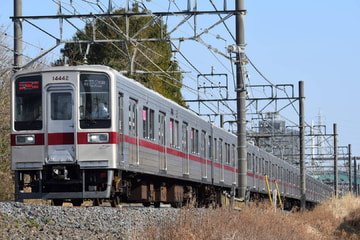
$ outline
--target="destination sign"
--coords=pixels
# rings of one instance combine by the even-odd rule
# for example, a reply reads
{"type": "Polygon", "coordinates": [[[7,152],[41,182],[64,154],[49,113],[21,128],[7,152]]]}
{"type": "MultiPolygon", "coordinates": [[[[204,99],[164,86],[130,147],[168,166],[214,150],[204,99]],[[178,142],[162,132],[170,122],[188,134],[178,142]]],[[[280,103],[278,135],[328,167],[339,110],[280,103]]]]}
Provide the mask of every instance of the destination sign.
{"type": "Polygon", "coordinates": [[[34,93],[41,92],[42,86],[41,76],[28,76],[26,77],[21,77],[17,79],[15,83],[16,91],[19,94],[30,94],[34,93]]]}
{"type": "Polygon", "coordinates": [[[80,88],[81,92],[108,92],[109,90],[109,77],[108,79],[107,75],[101,74],[81,74],[80,79],[80,88]]]}
{"type": "Polygon", "coordinates": [[[18,90],[23,91],[23,90],[27,90],[40,89],[41,85],[40,87],[40,81],[19,81],[18,84],[18,90]]]}

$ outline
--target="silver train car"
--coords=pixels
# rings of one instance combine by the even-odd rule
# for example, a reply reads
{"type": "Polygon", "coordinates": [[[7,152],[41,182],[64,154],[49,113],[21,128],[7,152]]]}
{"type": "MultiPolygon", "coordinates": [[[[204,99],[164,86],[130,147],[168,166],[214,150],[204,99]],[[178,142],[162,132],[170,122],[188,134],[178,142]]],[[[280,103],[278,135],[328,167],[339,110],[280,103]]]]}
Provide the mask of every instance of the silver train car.
{"type": "MultiPolygon", "coordinates": [[[[249,191],[251,194],[251,198],[256,199],[262,199],[269,193],[266,185],[265,176],[267,175],[271,193],[276,189],[276,183],[278,186],[278,190],[284,201],[284,207],[288,209],[296,206],[300,206],[301,193],[300,170],[287,162],[276,157],[257,147],[252,144],[248,143],[247,150],[247,165],[248,169],[247,174],[247,182],[249,191]]],[[[310,208],[316,204],[327,200],[333,197],[333,188],[307,175],[306,178],[306,206],[310,208]]]]}
{"type": "MultiPolygon", "coordinates": [[[[60,205],[65,201],[71,201],[75,206],[80,204],[86,199],[92,199],[95,205],[107,198],[114,207],[121,202],[138,202],[148,206],[152,204],[169,203],[175,207],[194,201],[200,206],[221,203],[221,197],[224,192],[231,192],[238,187],[237,153],[236,148],[237,140],[235,135],[210,123],[155,92],[124,76],[109,67],[84,65],[71,67],[69,66],[20,71],[12,76],[11,113],[11,135],[12,169],[15,173],[15,197],[18,202],[27,199],[51,199],[55,205],[60,205]]],[[[248,159],[248,179],[250,195],[263,194],[264,186],[263,175],[267,173],[271,181],[277,179],[284,197],[300,199],[299,174],[297,169],[249,144],[248,159]]],[[[308,201],[319,202],[331,195],[331,189],[308,177],[308,201]]]]}

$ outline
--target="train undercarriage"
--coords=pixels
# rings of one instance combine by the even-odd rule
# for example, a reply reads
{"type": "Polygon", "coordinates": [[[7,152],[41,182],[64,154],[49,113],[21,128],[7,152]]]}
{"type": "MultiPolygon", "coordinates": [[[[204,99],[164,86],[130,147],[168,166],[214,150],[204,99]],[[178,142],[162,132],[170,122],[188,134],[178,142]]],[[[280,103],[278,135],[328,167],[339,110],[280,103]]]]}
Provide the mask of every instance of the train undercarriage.
{"type": "Polygon", "coordinates": [[[173,207],[181,207],[185,205],[191,205],[197,207],[214,207],[221,206],[223,202],[223,192],[230,192],[230,188],[203,183],[176,179],[163,176],[156,176],[148,174],[116,170],[105,170],[81,169],[76,165],[50,165],[42,170],[20,171],[15,171],[15,184],[16,188],[15,195],[16,201],[22,201],[25,199],[43,199],[52,200],[54,205],[61,205],[65,202],[70,202],[75,206],[80,206],[84,200],[92,200],[93,205],[100,205],[105,201],[109,201],[114,208],[122,203],[138,203],[142,204],[146,207],[151,206],[160,207],[160,204],[169,204],[173,207]]]}
{"type": "MultiPolygon", "coordinates": [[[[159,175],[153,175],[135,172],[118,170],[96,169],[80,169],[78,165],[49,165],[42,170],[20,171],[15,171],[15,201],[21,201],[28,199],[42,199],[51,200],[54,205],[59,206],[66,202],[71,202],[73,206],[81,206],[84,201],[91,200],[93,205],[97,206],[101,205],[105,202],[109,202],[113,208],[121,204],[134,203],[141,204],[146,207],[154,206],[159,208],[161,204],[168,204],[174,207],[190,206],[199,207],[219,207],[226,204],[224,193],[229,197],[232,189],[224,186],[218,186],[199,182],[189,181],[181,179],[171,178],[159,175]]],[[[289,210],[300,208],[300,199],[282,197],[282,209],[289,210]]],[[[256,192],[249,192],[249,201],[256,203],[269,201],[267,194],[256,192]]],[[[306,207],[310,209],[314,207],[316,203],[307,202],[306,207]]]]}
{"type": "MultiPolygon", "coordinates": [[[[280,208],[287,211],[293,211],[300,210],[301,208],[301,204],[300,200],[295,198],[289,197],[281,196],[281,205],[279,199],[272,199],[272,203],[277,205],[280,208]]],[[[267,193],[255,192],[249,192],[249,202],[257,204],[262,203],[268,203],[270,202],[269,197],[267,193]]],[[[317,203],[306,201],[306,209],[311,209],[315,207],[317,203]]]]}

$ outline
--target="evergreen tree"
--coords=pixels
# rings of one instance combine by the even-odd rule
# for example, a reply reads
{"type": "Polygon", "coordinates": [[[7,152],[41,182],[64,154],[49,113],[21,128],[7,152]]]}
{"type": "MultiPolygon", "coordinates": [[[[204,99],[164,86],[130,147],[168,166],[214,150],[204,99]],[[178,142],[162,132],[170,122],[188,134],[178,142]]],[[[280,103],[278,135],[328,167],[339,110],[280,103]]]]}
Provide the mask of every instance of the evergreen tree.
{"type": "MultiPolygon", "coordinates": [[[[68,58],[68,65],[76,65],[84,63],[91,64],[99,64],[109,66],[117,70],[126,70],[129,77],[136,80],[183,106],[185,106],[181,92],[181,85],[182,76],[176,62],[171,61],[172,53],[171,42],[166,40],[166,26],[161,20],[143,16],[131,16],[127,24],[125,17],[97,18],[92,22],[86,23],[84,31],[77,31],[73,38],[73,42],[78,42],[77,44],[71,43],[67,43],[62,51],[63,55],[68,58]],[[112,42],[92,42],[87,54],[86,51],[88,44],[81,40],[91,40],[92,35],[97,39],[116,40],[112,42]],[[126,36],[126,29],[128,29],[129,36],[126,36]],[[153,39],[151,42],[147,39],[153,39]]],[[[135,4],[131,10],[134,14],[139,12],[138,5],[135,4]]],[[[113,13],[125,13],[125,9],[120,9],[113,13]]]]}

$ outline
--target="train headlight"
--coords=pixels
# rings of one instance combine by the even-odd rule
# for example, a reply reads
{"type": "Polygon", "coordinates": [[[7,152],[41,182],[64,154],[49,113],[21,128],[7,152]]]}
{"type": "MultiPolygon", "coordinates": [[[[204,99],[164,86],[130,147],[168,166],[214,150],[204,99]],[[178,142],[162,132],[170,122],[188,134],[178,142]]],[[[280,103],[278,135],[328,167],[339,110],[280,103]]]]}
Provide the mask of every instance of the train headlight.
{"type": "Polygon", "coordinates": [[[89,133],[88,136],[88,142],[91,143],[105,143],[109,142],[109,134],[107,133],[89,133]]]}
{"type": "Polygon", "coordinates": [[[35,135],[17,135],[16,138],[16,144],[19,145],[28,145],[35,144],[35,135]]]}

